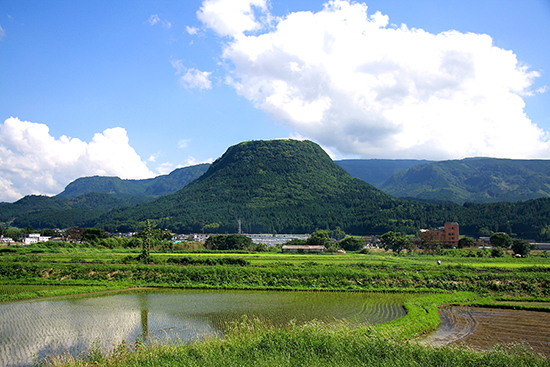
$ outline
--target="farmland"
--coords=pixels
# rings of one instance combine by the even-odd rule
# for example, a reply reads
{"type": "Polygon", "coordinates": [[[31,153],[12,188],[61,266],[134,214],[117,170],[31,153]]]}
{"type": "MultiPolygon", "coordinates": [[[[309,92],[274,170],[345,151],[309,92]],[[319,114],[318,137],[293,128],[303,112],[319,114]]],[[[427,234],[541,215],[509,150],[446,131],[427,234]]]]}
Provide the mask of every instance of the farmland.
{"type": "MultiPolygon", "coordinates": [[[[549,365],[547,360],[509,349],[491,352],[492,364],[487,354],[465,349],[456,352],[446,347],[439,350],[409,342],[439,326],[438,306],[442,304],[469,305],[550,310],[550,261],[542,252],[518,260],[509,255],[502,258],[472,257],[465,251],[448,251],[439,255],[409,254],[397,255],[385,252],[351,253],[343,255],[321,254],[316,255],[268,253],[226,252],[151,253],[150,264],[136,262],[138,250],[74,248],[54,248],[28,246],[0,253],[0,301],[91,292],[104,292],[118,289],[161,288],[256,290],[386,292],[410,295],[403,302],[407,315],[382,325],[355,328],[348,325],[321,321],[280,328],[249,319],[229,327],[223,340],[208,339],[198,344],[179,346],[155,343],[146,347],[120,349],[110,360],[97,352],[86,357],[104,365],[136,365],[153,357],[167,365],[177,360],[179,365],[213,365],[223,350],[230,350],[228,360],[241,358],[243,364],[286,365],[301,363],[316,365],[330,365],[329,356],[340,356],[334,363],[342,366],[366,363],[359,346],[366,348],[394,348],[393,357],[379,360],[377,365],[395,365],[396,357],[406,365],[413,365],[413,355],[456,362],[456,365],[469,365],[473,360],[488,365],[538,365],[549,365]],[[344,356],[337,350],[345,338],[350,340],[349,355],[344,356]],[[297,354],[287,355],[292,345],[297,354]],[[257,349],[260,342],[266,349],[257,349]],[[187,362],[179,364],[184,355],[187,362]]],[[[380,312],[374,306],[365,310],[372,313],[380,312]]]]}

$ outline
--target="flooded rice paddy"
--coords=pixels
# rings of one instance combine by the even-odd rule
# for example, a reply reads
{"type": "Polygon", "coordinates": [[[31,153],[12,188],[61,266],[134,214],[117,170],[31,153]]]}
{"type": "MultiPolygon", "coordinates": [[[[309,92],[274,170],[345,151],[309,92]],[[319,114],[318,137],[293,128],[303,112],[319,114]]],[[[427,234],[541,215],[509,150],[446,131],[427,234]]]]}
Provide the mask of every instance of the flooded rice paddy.
{"type": "Polygon", "coordinates": [[[9,302],[0,304],[0,366],[28,366],[48,356],[68,352],[74,356],[88,352],[92,347],[107,352],[124,342],[132,345],[139,340],[169,340],[187,342],[198,340],[208,335],[223,335],[230,322],[242,320],[243,316],[260,319],[274,325],[286,325],[293,320],[300,324],[314,319],[330,322],[337,320],[346,320],[355,324],[374,324],[387,322],[405,315],[403,304],[403,295],[342,292],[276,292],[250,291],[144,290],[137,292],[122,292],[111,294],[59,297],[26,301],[9,302]]]}
{"type": "Polygon", "coordinates": [[[447,306],[440,309],[441,326],[439,330],[422,342],[429,344],[439,346],[450,344],[464,344],[479,350],[487,350],[499,344],[523,343],[534,351],[550,358],[550,329],[547,324],[550,319],[550,313],[533,311],[507,309],[485,308],[458,306],[447,306]]]}

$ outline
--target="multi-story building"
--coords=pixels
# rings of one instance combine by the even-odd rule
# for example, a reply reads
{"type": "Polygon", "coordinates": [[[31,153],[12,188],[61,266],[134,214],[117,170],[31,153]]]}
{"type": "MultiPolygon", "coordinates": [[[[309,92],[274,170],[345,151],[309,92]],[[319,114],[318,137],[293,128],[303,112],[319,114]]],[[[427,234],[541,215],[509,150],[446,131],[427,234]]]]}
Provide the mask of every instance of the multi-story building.
{"type": "Polygon", "coordinates": [[[439,228],[435,230],[428,230],[424,229],[420,231],[420,236],[423,241],[430,242],[439,242],[445,244],[449,246],[458,247],[459,235],[459,224],[455,222],[448,222],[444,224],[444,226],[439,228]]]}

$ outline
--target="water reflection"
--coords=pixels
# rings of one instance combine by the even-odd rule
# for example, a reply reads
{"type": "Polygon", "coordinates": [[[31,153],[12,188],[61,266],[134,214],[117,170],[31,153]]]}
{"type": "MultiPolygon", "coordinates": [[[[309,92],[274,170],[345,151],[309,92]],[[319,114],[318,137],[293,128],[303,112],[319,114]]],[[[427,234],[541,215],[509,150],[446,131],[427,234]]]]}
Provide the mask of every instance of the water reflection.
{"type": "Polygon", "coordinates": [[[240,320],[244,314],[266,320],[275,325],[284,325],[294,319],[299,323],[315,319],[330,321],[344,319],[359,323],[374,323],[383,322],[405,315],[399,300],[381,300],[372,294],[352,293],[217,291],[163,291],[156,290],[93,296],[76,296],[4,303],[0,305],[0,366],[27,366],[46,356],[66,352],[76,355],[88,352],[93,347],[107,352],[124,342],[132,344],[139,340],[146,342],[150,340],[169,340],[189,342],[211,335],[222,335],[231,320],[240,320]]]}

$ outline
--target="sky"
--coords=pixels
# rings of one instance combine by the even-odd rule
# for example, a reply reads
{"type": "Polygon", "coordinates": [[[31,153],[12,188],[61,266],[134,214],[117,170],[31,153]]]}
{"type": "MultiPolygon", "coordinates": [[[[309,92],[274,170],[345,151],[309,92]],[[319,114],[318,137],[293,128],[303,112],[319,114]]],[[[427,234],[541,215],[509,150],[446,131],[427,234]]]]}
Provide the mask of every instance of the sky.
{"type": "Polygon", "coordinates": [[[177,168],[215,160],[230,146],[243,141],[287,138],[311,140],[321,145],[333,159],[372,158],[444,160],[478,156],[521,159],[550,159],[550,0],[392,0],[358,1],[336,0],[182,0],[178,1],[82,0],[1,0],[0,5],[0,201],[12,202],[28,194],[56,195],[78,177],[98,175],[140,179],[168,173],[177,168]]]}

